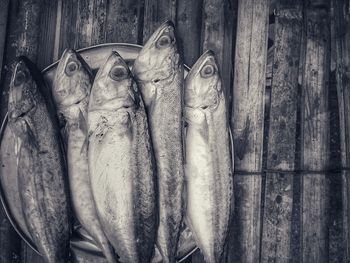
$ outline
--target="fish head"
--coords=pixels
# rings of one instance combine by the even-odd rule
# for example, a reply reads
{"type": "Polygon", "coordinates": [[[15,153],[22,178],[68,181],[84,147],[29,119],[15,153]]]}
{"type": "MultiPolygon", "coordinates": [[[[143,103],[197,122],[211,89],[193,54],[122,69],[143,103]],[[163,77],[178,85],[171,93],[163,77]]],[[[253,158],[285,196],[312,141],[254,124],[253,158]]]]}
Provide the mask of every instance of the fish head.
{"type": "Polygon", "coordinates": [[[209,50],[204,53],[196,62],[186,77],[185,82],[185,97],[184,99],[186,107],[194,108],[204,110],[212,110],[216,109],[220,102],[223,98],[223,94],[220,74],[218,68],[217,61],[216,61],[214,52],[209,50]]]}
{"type": "Polygon", "coordinates": [[[137,104],[135,93],[137,92],[137,87],[134,81],[130,70],[128,66],[121,56],[115,51],[113,51],[104,64],[99,70],[96,76],[91,93],[89,104],[89,111],[97,109],[101,109],[115,111],[121,108],[129,108],[137,104]]]}
{"type": "Polygon", "coordinates": [[[91,71],[89,67],[82,57],[72,49],[66,49],[63,54],[57,67],[56,73],[53,86],[52,93],[55,102],[58,107],[68,107],[79,103],[87,97],[89,96],[92,84],[92,76],[91,71]]]}
{"type": "Polygon", "coordinates": [[[33,70],[32,69],[33,65],[28,59],[24,57],[20,57],[15,65],[10,84],[9,95],[8,114],[10,122],[14,122],[23,117],[36,106],[38,93],[37,81],[33,74],[33,70]]]}
{"type": "Polygon", "coordinates": [[[154,87],[159,84],[163,86],[172,80],[172,78],[182,64],[180,56],[178,51],[175,33],[174,25],[171,21],[167,21],[158,27],[145,44],[135,61],[133,67],[133,71],[136,81],[140,83],[141,92],[143,96],[147,95],[147,85],[141,85],[145,83],[152,83],[154,87]]]}

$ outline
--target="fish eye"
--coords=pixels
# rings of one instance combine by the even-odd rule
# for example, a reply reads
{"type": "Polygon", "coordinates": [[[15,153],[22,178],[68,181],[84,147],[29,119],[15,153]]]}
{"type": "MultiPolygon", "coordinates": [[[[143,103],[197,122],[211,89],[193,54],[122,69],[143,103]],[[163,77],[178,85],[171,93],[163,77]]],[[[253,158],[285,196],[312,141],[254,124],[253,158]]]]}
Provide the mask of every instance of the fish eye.
{"type": "Polygon", "coordinates": [[[26,73],[23,71],[18,71],[16,74],[14,82],[14,85],[17,86],[22,84],[26,81],[27,77],[26,73]]]}
{"type": "Polygon", "coordinates": [[[202,77],[207,78],[213,76],[215,72],[215,70],[214,66],[213,66],[209,64],[207,65],[205,65],[202,69],[200,73],[202,77]]]}
{"type": "Polygon", "coordinates": [[[164,35],[160,37],[157,42],[157,47],[160,48],[165,48],[169,46],[170,46],[171,42],[172,44],[172,40],[171,37],[168,35],[164,35]]]}
{"type": "Polygon", "coordinates": [[[66,67],[66,72],[68,76],[69,74],[69,76],[73,74],[77,69],[78,71],[79,66],[77,62],[73,61],[72,61],[68,63],[66,67]]]}
{"type": "Polygon", "coordinates": [[[125,67],[119,66],[115,66],[117,67],[112,68],[109,74],[112,79],[116,81],[122,80],[126,78],[128,75],[128,71],[125,67]]]}

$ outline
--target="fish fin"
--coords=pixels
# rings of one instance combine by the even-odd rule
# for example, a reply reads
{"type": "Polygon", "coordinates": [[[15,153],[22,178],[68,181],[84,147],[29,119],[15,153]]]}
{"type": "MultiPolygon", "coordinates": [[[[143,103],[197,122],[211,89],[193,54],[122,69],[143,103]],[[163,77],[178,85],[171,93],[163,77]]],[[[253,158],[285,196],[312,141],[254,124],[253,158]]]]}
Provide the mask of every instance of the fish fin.
{"type": "Polygon", "coordinates": [[[86,151],[88,151],[89,142],[89,138],[87,135],[86,137],[81,148],[80,154],[82,154],[86,148],[86,151]]]}
{"type": "Polygon", "coordinates": [[[88,130],[87,125],[86,118],[85,118],[83,113],[81,109],[79,109],[79,113],[78,122],[79,129],[80,129],[86,133],[86,135],[88,130]]]}
{"type": "Polygon", "coordinates": [[[232,130],[230,126],[228,128],[229,137],[229,141],[231,156],[231,168],[233,172],[234,166],[234,146],[233,139],[232,130]]]}
{"type": "Polygon", "coordinates": [[[28,137],[28,142],[29,144],[37,149],[39,148],[39,144],[35,136],[35,133],[33,127],[32,128],[28,121],[24,120],[24,123],[23,121],[28,137]]]}

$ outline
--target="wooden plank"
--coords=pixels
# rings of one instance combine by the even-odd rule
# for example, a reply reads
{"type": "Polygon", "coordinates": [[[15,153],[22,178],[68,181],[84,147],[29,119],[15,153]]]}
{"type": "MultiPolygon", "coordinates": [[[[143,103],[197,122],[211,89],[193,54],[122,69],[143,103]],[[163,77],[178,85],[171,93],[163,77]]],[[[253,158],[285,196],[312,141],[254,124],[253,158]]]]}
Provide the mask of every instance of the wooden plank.
{"type": "Polygon", "coordinates": [[[143,35],[143,42],[145,43],[154,31],[164,22],[168,20],[172,20],[175,24],[176,20],[176,14],[177,0],[145,0],[144,12],[143,35]]]}
{"type": "MultiPolygon", "coordinates": [[[[5,46],[5,41],[7,25],[8,12],[9,8],[9,0],[5,0],[0,2],[0,73],[2,70],[3,62],[3,58],[5,46]]],[[[0,82],[1,80],[1,73],[0,75],[0,82]]]]}
{"type": "Polygon", "coordinates": [[[326,6],[327,1],[319,1],[317,2],[310,2],[305,11],[306,41],[304,79],[302,89],[301,111],[302,115],[301,124],[302,138],[301,147],[301,168],[305,171],[315,171],[309,173],[305,172],[302,177],[302,262],[328,262],[328,235],[327,231],[328,217],[327,208],[329,199],[327,186],[326,175],[323,171],[329,168],[329,120],[328,97],[328,78],[330,67],[330,23],[328,9],[326,6]]]}
{"type": "MultiPolygon", "coordinates": [[[[350,167],[350,144],[349,140],[350,136],[350,92],[349,88],[350,74],[350,21],[349,2],[344,0],[333,0],[332,3],[332,27],[334,36],[335,48],[336,75],[338,95],[338,101],[340,125],[341,166],[345,167],[350,167]]],[[[344,262],[348,262],[350,259],[350,180],[350,172],[345,170],[346,171],[342,171],[342,184],[343,206],[343,258],[344,262]]]]}
{"type": "Polygon", "coordinates": [[[122,1],[116,0],[110,0],[108,6],[107,19],[106,38],[107,42],[121,42],[137,44],[142,44],[142,35],[143,17],[144,1],[134,0],[126,0],[122,1]]]}
{"type": "Polygon", "coordinates": [[[230,241],[229,262],[259,262],[260,237],[261,175],[242,175],[242,174],[253,172],[254,174],[262,172],[263,129],[264,123],[264,104],[265,78],[267,50],[267,43],[269,4],[269,0],[238,0],[238,7],[237,31],[236,40],[233,93],[232,123],[234,140],[235,158],[234,194],[235,204],[234,219],[232,223],[234,227],[232,238],[230,241]]]}
{"type": "Polygon", "coordinates": [[[180,48],[183,53],[184,63],[191,67],[196,61],[200,55],[201,28],[202,22],[202,0],[178,0],[176,22],[177,33],[178,41],[180,48]]]}
{"type": "Polygon", "coordinates": [[[45,263],[44,259],[33,250],[27,245],[23,243],[22,245],[21,254],[21,261],[19,262],[28,263],[34,262],[37,263],[45,263]]]}
{"type": "Polygon", "coordinates": [[[42,0],[42,9],[40,19],[40,33],[39,37],[40,55],[37,59],[37,65],[40,70],[51,64],[53,60],[54,50],[55,46],[54,46],[56,30],[57,10],[57,1],[46,0],[42,0]]]}
{"type": "Polygon", "coordinates": [[[60,57],[63,52],[66,48],[76,48],[76,35],[77,34],[76,29],[78,9],[77,7],[78,5],[78,0],[66,1],[62,0],[61,16],[59,44],[59,48],[58,57],[60,57]]]}
{"type": "Polygon", "coordinates": [[[262,232],[262,241],[261,262],[290,262],[292,255],[290,250],[293,200],[293,174],[287,172],[296,170],[295,163],[296,137],[297,122],[298,81],[299,69],[299,61],[301,46],[302,24],[302,2],[293,0],[290,1],[280,0],[276,8],[274,53],[270,115],[267,161],[267,170],[275,170],[286,171],[286,173],[280,172],[268,172],[266,176],[264,214],[262,232]]]}

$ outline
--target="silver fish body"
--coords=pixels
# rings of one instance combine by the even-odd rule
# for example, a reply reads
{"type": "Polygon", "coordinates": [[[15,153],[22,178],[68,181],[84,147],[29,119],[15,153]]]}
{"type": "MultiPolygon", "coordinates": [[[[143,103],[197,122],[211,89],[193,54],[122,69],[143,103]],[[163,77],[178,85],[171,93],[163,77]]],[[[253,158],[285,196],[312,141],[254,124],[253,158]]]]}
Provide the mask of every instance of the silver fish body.
{"type": "Polygon", "coordinates": [[[149,262],[154,252],[154,245],[157,226],[157,215],[155,193],[155,177],[153,166],[152,148],[148,131],[148,125],[144,106],[128,67],[118,53],[114,52],[100,69],[95,79],[90,97],[88,114],[89,134],[89,163],[91,182],[99,217],[106,235],[123,263],[134,263],[149,262]]]}
{"type": "Polygon", "coordinates": [[[157,236],[157,246],[165,263],[171,262],[175,262],[176,250],[180,232],[180,228],[183,216],[183,200],[184,172],[183,168],[182,131],[183,77],[184,79],[183,65],[177,47],[173,24],[168,21],[159,27],[152,35],[140,52],[133,65],[133,72],[140,87],[149,120],[152,140],[157,167],[159,208],[159,226],[157,236]]]}
{"type": "Polygon", "coordinates": [[[76,218],[91,236],[103,252],[108,262],[112,263],[116,261],[113,249],[103,231],[97,213],[91,187],[88,165],[88,132],[86,123],[89,97],[92,85],[92,81],[91,70],[82,57],[73,50],[67,49],[63,54],[57,68],[52,91],[53,96],[59,116],[61,116],[65,123],[64,135],[66,143],[69,181],[72,203],[76,218]]]}
{"type": "Polygon", "coordinates": [[[34,242],[47,263],[63,263],[68,262],[69,254],[69,245],[71,226],[70,215],[69,198],[66,180],[66,171],[64,158],[59,135],[57,121],[52,108],[46,103],[42,94],[44,88],[40,75],[33,64],[28,59],[21,57],[16,65],[10,86],[9,101],[9,125],[16,139],[17,147],[18,184],[23,213],[27,227],[34,242]]]}
{"type": "Polygon", "coordinates": [[[186,167],[185,172],[186,178],[187,200],[186,223],[192,231],[197,244],[204,256],[206,262],[211,263],[221,262],[224,247],[228,231],[231,204],[232,188],[232,160],[230,150],[229,128],[227,119],[225,98],[222,90],[221,81],[214,55],[210,50],[201,56],[192,68],[185,80],[185,119],[187,123],[185,140],[186,146],[186,167]]]}

